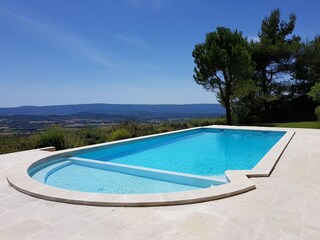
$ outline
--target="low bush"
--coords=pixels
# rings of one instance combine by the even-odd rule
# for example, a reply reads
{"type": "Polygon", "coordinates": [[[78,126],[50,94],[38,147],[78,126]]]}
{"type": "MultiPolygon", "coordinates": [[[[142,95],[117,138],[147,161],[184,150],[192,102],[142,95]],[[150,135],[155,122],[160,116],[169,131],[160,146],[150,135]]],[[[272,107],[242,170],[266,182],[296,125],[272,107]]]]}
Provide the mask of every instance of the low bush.
{"type": "Polygon", "coordinates": [[[220,124],[225,124],[225,120],[223,118],[219,119],[211,118],[205,118],[201,119],[192,119],[187,121],[187,124],[189,128],[193,127],[197,127],[213,125],[220,124]]]}
{"type": "Polygon", "coordinates": [[[224,118],[218,118],[220,119],[215,119],[214,121],[214,125],[226,125],[226,119],[224,118]]]}
{"type": "Polygon", "coordinates": [[[317,118],[317,119],[320,123],[320,106],[319,106],[315,108],[315,114],[317,118]]]}
{"type": "Polygon", "coordinates": [[[66,144],[65,137],[65,130],[60,126],[56,125],[52,125],[45,131],[36,135],[35,139],[35,148],[39,148],[53,146],[58,150],[65,149],[66,144]]]}
{"type": "Polygon", "coordinates": [[[114,141],[124,139],[131,138],[133,135],[128,130],[123,128],[120,128],[115,130],[109,135],[108,140],[110,141],[114,141]]]}
{"type": "Polygon", "coordinates": [[[13,135],[3,135],[5,136],[0,136],[0,154],[3,154],[13,152],[21,151],[30,149],[34,148],[34,138],[32,137],[21,136],[13,135]]]}

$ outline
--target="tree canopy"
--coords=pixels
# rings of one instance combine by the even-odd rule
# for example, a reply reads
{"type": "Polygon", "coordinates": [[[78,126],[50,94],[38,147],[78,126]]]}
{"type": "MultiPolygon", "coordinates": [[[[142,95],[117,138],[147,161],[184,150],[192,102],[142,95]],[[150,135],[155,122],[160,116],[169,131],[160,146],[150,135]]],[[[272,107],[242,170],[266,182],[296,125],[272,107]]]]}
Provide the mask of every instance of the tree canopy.
{"type": "Polygon", "coordinates": [[[292,64],[294,61],[294,56],[295,48],[299,47],[300,38],[292,34],[294,30],[296,19],[296,15],[290,14],[288,22],[281,20],[280,9],[276,9],[271,12],[270,16],[265,18],[262,22],[259,34],[259,41],[255,42],[251,42],[251,50],[252,58],[256,65],[254,77],[255,81],[261,92],[260,96],[263,104],[264,112],[264,116],[266,120],[270,120],[270,103],[280,98],[286,89],[286,81],[280,81],[283,80],[287,80],[290,78],[290,74],[292,70],[292,64]]]}
{"type": "Polygon", "coordinates": [[[245,81],[250,79],[253,73],[254,68],[248,48],[248,41],[243,37],[241,32],[235,31],[222,27],[218,27],[215,31],[207,34],[204,42],[196,45],[192,53],[196,66],[194,69],[194,80],[206,90],[216,92],[219,102],[225,106],[226,110],[227,124],[232,124],[231,111],[232,100],[236,97],[237,90],[245,81]]]}
{"type": "Polygon", "coordinates": [[[241,123],[290,120],[309,120],[314,119],[314,110],[320,95],[320,36],[316,36],[313,40],[304,42],[300,37],[294,34],[296,16],[292,13],[287,21],[281,19],[281,13],[278,8],[271,11],[270,15],[262,19],[258,40],[249,43],[239,30],[232,31],[224,27],[219,27],[213,32],[207,34],[204,42],[196,45],[192,54],[195,62],[194,75],[194,80],[206,90],[216,93],[218,101],[225,106],[227,123],[231,125],[232,118],[241,123]]]}

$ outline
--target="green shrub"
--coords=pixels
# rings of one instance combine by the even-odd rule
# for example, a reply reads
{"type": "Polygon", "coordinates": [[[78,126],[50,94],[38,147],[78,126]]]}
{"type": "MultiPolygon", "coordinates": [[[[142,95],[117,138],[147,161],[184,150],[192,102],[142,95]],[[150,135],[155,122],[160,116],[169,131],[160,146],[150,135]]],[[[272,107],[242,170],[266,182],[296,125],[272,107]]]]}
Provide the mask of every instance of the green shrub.
{"type": "Polygon", "coordinates": [[[220,119],[216,119],[214,122],[214,125],[226,125],[226,119],[224,118],[218,118],[220,119]]]}
{"type": "Polygon", "coordinates": [[[71,132],[65,137],[67,137],[66,141],[68,145],[72,145],[69,147],[75,147],[89,145],[106,142],[105,141],[107,135],[104,129],[100,128],[87,128],[79,130],[78,130],[71,133],[71,132]]]}
{"type": "Polygon", "coordinates": [[[213,125],[217,124],[216,122],[220,120],[215,118],[210,119],[212,118],[204,118],[202,119],[194,119],[188,120],[187,124],[189,128],[193,127],[197,127],[213,125]]]}
{"type": "Polygon", "coordinates": [[[156,126],[156,124],[146,123],[142,123],[140,124],[139,124],[137,129],[136,130],[134,134],[135,137],[148,135],[158,133],[156,126]]]}
{"type": "Polygon", "coordinates": [[[133,136],[133,134],[128,131],[129,130],[123,128],[119,128],[119,129],[114,130],[110,135],[108,138],[109,141],[113,141],[118,140],[125,139],[129,138],[133,136]]]}
{"type": "Polygon", "coordinates": [[[161,126],[157,129],[159,130],[156,132],[161,133],[173,131],[177,130],[170,126],[161,126]]]}
{"type": "Polygon", "coordinates": [[[1,136],[0,134],[0,154],[4,154],[7,153],[20,151],[27,150],[34,148],[34,143],[32,138],[30,137],[21,136],[13,135],[7,135],[1,136]]]}
{"type": "Polygon", "coordinates": [[[320,123],[320,106],[319,106],[315,108],[315,114],[317,118],[317,119],[320,123]]]}
{"type": "Polygon", "coordinates": [[[120,129],[125,129],[129,132],[134,136],[136,136],[136,133],[141,125],[142,124],[131,119],[127,119],[129,120],[122,120],[118,123],[113,125],[112,130],[113,128],[113,131],[120,129]]]}
{"type": "Polygon", "coordinates": [[[35,146],[35,148],[39,148],[53,146],[58,150],[65,149],[66,145],[65,136],[65,131],[61,126],[53,125],[47,129],[47,130],[42,133],[36,135],[35,146]]]}
{"type": "Polygon", "coordinates": [[[171,122],[167,122],[161,123],[158,131],[160,132],[164,132],[178,130],[188,128],[188,126],[186,122],[184,121],[169,121],[171,122]]]}

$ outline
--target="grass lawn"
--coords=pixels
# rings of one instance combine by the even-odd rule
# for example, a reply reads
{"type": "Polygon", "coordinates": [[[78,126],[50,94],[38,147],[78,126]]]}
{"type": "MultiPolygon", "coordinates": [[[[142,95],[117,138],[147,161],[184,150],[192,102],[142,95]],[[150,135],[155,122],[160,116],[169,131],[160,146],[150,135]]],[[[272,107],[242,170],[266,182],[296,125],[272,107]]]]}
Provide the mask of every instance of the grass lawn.
{"type": "Polygon", "coordinates": [[[311,121],[313,122],[293,122],[275,123],[271,123],[261,124],[261,126],[281,127],[296,128],[307,128],[320,129],[320,122],[316,121],[311,121]]]}

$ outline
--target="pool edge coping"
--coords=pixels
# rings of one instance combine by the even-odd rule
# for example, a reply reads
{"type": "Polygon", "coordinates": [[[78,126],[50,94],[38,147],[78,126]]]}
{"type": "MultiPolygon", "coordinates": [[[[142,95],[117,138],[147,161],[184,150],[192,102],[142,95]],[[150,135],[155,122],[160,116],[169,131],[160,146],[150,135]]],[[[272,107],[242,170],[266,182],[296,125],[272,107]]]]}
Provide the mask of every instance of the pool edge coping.
{"type": "MultiPolygon", "coordinates": [[[[39,198],[52,201],[75,204],[96,206],[129,207],[156,206],[176,205],[196,203],[224,198],[240,194],[255,189],[255,184],[249,179],[252,177],[268,177],[272,172],[288,144],[289,144],[295,133],[295,131],[279,128],[257,127],[223,126],[216,125],[212,126],[200,127],[175,131],[174,133],[206,128],[221,129],[272,131],[284,131],[285,133],[281,138],[258,163],[252,170],[229,170],[225,172],[226,176],[230,182],[222,185],[206,188],[180,192],[163,193],[155,194],[105,194],[82,192],[61,189],[38,182],[28,175],[28,168],[40,161],[48,161],[52,158],[58,155],[67,155],[72,152],[79,151],[91,148],[126,142],[134,139],[121,140],[111,143],[98,144],[55,152],[48,152],[43,156],[24,160],[22,164],[17,164],[6,172],[6,178],[10,186],[23,193],[39,198]]],[[[135,138],[136,140],[169,134],[173,132],[157,134],[135,138]]]]}

